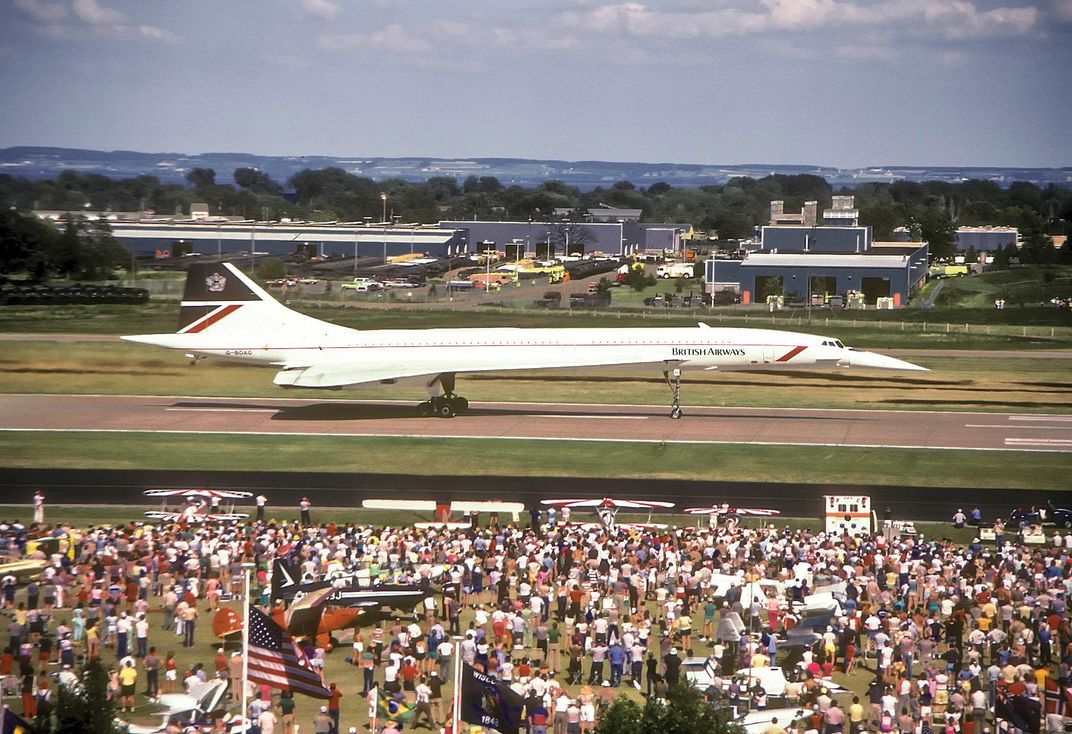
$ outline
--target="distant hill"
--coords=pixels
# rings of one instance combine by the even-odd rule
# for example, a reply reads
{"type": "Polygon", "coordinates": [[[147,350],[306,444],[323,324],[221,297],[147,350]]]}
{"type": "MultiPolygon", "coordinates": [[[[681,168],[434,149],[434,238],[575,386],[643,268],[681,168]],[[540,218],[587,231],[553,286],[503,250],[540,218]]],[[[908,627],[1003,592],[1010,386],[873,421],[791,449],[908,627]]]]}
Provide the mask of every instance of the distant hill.
{"type": "Polygon", "coordinates": [[[743,176],[758,178],[773,174],[812,174],[825,178],[835,187],[902,180],[917,181],[933,180],[955,182],[970,179],[991,180],[1004,187],[1015,181],[1027,181],[1042,186],[1053,184],[1072,188],[1072,168],[930,167],[881,166],[857,169],[841,169],[825,166],[762,164],[730,165],[596,161],[535,160],[510,158],[466,158],[462,159],[403,157],[260,156],[242,153],[214,152],[197,154],[91,150],[25,146],[0,149],[0,172],[32,179],[52,179],[66,169],[121,178],[150,174],[165,182],[182,182],[187,171],[195,167],[214,168],[221,182],[228,181],[235,167],[255,167],[282,183],[299,170],[336,167],[377,180],[395,177],[417,182],[440,175],[464,179],[471,175],[497,177],[504,185],[532,186],[549,179],[557,179],[586,191],[625,179],[641,187],[662,181],[678,188],[726,183],[731,178],[743,176]]]}

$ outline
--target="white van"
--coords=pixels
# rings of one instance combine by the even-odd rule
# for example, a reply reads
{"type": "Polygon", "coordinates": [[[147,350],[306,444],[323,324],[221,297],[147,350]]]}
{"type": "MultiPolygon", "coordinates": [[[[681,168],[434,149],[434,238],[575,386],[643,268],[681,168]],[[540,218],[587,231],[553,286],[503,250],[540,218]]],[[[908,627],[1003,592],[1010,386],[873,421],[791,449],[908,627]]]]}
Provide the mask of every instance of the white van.
{"type": "Polygon", "coordinates": [[[690,278],[694,277],[694,265],[691,263],[667,263],[657,267],[656,272],[657,276],[662,279],[681,278],[690,278]]]}

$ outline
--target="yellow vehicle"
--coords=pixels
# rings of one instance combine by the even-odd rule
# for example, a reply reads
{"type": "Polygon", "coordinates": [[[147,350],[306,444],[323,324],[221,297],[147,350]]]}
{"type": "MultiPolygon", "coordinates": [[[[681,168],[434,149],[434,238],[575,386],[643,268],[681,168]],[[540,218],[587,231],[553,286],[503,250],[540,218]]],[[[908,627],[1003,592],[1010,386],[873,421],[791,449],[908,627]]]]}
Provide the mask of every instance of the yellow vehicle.
{"type": "Polygon", "coordinates": [[[33,556],[38,550],[47,557],[59,552],[70,560],[74,560],[74,547],[78,540],[78,537],[71,537],[70,534],[65,534],[58,537],[49,537],[30,540],[26,543],[25,552],[26,557],[33,556]]]}
{"type": "Polygon", "coordinates": [[[928,267],[928,276],[932,278],[936,278],[959,277],[968,275],[970,271],[967,265],[963,264],[936,264],[928,267]]]}

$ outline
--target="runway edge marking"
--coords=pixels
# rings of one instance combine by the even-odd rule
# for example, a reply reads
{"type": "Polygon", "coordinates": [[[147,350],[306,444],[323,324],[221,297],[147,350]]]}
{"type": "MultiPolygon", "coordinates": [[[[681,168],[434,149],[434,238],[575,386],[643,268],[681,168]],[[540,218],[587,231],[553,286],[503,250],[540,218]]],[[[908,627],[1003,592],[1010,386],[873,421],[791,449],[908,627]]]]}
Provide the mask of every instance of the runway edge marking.
{"type": "Polygon", "coordinates": [[[88,429],[44,428],[22,428],[0,427],[1,433],[83,433],[201,435],[312,437],[310,438],[400,438],[414,440],[462,440],[549,441],[612,443],[703,445],[786,446],[803,447],[891,449],[953,451],[1010,451],[1052,453],[1069,453],[1068,451],[1054,448],[984,447],[967,447],[834,443],[789,443],[785,442],[673,439],[636,439],[581,437],[537,437],[529,436],[422,434],[285,432],[216,431],[186,430],[88,429]]]}

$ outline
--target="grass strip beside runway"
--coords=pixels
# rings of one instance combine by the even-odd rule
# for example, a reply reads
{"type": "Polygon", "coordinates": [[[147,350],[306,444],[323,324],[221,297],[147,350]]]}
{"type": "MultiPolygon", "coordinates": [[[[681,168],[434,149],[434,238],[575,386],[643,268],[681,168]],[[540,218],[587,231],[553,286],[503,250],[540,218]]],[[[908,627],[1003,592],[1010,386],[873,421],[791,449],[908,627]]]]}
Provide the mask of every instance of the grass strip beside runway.
{"type": "Polygon", "coordinates": [[[321,437],[262,435],[59,432],[9,432],[0,433],[0,461],[4,468],[205,470],[215,471],[366,472],[370,470],[391,474],[456,474],[462,484],[465,476],[547,476],[799,483],[1038,489],[1066,490],[1070,459],[1068,453],[848,448],[831,447],[548,441],[517,440],[372,437],[321,437]]]}

